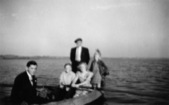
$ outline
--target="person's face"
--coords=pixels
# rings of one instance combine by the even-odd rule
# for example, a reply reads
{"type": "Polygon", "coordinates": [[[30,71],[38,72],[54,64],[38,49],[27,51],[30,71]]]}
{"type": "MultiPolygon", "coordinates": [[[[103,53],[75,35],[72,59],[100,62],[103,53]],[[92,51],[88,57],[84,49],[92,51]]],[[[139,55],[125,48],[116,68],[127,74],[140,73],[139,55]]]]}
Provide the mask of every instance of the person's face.
{"type": "Polygon", "coordinates": [[[86,70],[86,65],[85,64],[81,64],[80,67],[80,69],[82,72],[86,70]]]}
{"type": "Polygon", "coordinates": [[[72,69],[70,65],[67,65],[65,68],[66,72],[70,72],[72,69]]]}
{"type": "Polygon", "coordinates": [[[96,53],[95,56],[95,60],[98,61],[100,57],[98,53],[96,53]]]}
{"type": "Polygon", "coordinates": [[[77,41],[77,44],[76,42],[77,47],[81,46],[82,45],[82,41],[77,41]]]}
{"type": "Polygon", "coordinates": [[[28,72],[31,74],[29,75],[33,75],[31,76],[35,75],[35,74],[37,70],[37,65],[30,65],[28,68],[28,72]]]}

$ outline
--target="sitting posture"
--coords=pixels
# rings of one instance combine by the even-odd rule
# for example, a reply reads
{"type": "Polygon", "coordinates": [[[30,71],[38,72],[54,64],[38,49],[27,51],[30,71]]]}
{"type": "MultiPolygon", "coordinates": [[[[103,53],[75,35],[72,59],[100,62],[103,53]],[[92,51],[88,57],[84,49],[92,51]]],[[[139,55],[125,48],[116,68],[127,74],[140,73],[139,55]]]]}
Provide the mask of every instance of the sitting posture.
{"type": "Polygon", "coordinates": [[[60,83],[60,87],[62,90],[62,95],[64,95],[63,98],[69,98],[73,97],[74,93],[74,89],[71,88],[71,85],[72,83],[75,78],[75,74],[72,70],[72,68],[71,64],[67,63],[64,65],[65,71],[62,72],[60,76],[60,80],[59,85],[60,83]]]}
{"type": "MultiPolygon", "coordinates": [[[[86,69],[86,63],[82,63],[77,67],[81,70],[76,73],[76,77],[73,82],[72,85],[72,87],[77,87],[75,88],[84,87],[82,86],[87,87],[91,87],[91,82],[90,84],[91,80],[91,79],[93,75],[93,73],[87,70],[86,69]],[[79,83],[77,83],[78,81],[79,79],[79,83]]],[[[79,90],[77,90],[75,96],[73,97],[76,97],[82,94],[86,94],[87,91],[79,90]]]]}
{"type": "Polygon", "coordinates": [[[90,71],[93,72],[94,75],[91,81],[92,84],[94,88],[101,88],[101,84],[102,84],[102,88],[105,83],[105,78],[107,74],[108,76],[109,72],[107,67],[101,59],[101,55],[100,50],[97,49],[94,55],[93,60],[91,64],[90,71]]]}
{"type": "Polygon", "coordinates": [[[38,91],[37,93],[36,86],[37,82],[36,80],[35,73],[37,70],[37,63],[34,61],[29,61],[26,66],[26,71],[23,72],[16,77],[14,83],[11,94],[11,100],[16,103],[22,104],[23,103],[27,105],[28,104],[37,103],[45,101],[45,99],[39,96],[38,95],[38,91]]]}

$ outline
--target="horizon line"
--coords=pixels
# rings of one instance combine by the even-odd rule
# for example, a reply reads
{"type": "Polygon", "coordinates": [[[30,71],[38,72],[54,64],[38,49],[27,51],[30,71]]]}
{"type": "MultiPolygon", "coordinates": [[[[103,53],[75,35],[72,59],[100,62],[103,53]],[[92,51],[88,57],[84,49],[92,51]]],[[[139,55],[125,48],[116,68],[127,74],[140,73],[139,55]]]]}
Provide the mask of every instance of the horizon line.
{"type": "MultiPolygon", "coordinates": [[[[37,58],[35,57],[40,58],[69,58],[69,56],[62,56],[48,55],[22,55],[8,54],[0,54],[0,59],[1,57],[8,58],[37,58]]],[[[121,59],[169,59],[169,57],[108,57],[106,56],[101,58],[106,58],[121,59]]],[[[89,57],[94,58],[92,56],[89,57]]]]}

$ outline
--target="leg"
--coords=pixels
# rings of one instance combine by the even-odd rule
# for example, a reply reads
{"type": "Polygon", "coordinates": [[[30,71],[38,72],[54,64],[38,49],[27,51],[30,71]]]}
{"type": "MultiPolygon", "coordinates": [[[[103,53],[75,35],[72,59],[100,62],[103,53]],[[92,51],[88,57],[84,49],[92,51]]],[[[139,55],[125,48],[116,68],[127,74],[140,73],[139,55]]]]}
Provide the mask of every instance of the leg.
{"type": "Polygon", "coordinates": [[[65,89],[63,88],[58,87],[54,90],[55,100],[58,101],[64,99],[65,93],[65,89]]]}
{"type": "Polygon", "coordinates": [[[74,88],[70,88],[69,91],[67,91],[64,98],[66,99],[71,98],[73,97],[75,93],[75,89],[74,88]]]}
{"type": "Polygon", "coordinates": [[[98,83],[97,86],[97,88],[101,88],[101,83],[98,83]]]}
{"type": "Polygon", "coordinates": [[[75,74],[77,71],[77,66],[78,66],[76,62],[72,63],[72,70],[75,74]]]}

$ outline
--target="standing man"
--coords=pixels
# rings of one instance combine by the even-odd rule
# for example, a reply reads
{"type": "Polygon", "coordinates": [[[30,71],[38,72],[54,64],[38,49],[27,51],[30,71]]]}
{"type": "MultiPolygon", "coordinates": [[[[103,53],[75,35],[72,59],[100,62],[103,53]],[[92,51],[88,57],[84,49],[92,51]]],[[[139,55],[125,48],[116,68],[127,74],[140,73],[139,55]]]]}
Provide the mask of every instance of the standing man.
{"type": "Polygon", "coordinates": [[[80,38],[76,39],[74,42],[76,43],[76,47],[72,48],[71,51],[70,55],[70,59],[72,63],[72,66],[73,70],[72,68],[73,72],[75,72],[76,73],[78,69],[77,66],[81,63],[83,62],[87,64],[89,63],[90,57],[88,48],[82,46],[82,39],[80,38]]]}

